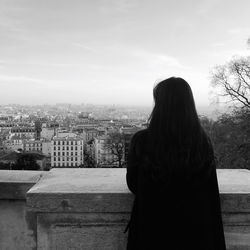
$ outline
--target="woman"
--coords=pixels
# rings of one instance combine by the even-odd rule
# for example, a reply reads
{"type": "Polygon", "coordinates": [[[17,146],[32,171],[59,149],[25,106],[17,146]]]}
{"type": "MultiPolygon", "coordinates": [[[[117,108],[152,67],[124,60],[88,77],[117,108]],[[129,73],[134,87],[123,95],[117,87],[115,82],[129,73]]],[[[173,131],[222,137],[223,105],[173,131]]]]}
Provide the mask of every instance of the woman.
{"type": "Polygon", "coordinates": [[[213,150],[210,140],[204,131],[199,121],[191,89],[187,82],[181,78],[171,77],[161,82],[155,87],[153,92],[155,104],[149,120],[149,125],[147,129],[137,132],[131,140],[128,158],[127,175],[127,184],[130,190],[135,194],[135,198],[130,221],[128,225],[128,240],[127,249],[143,249],[196,250],[226,250],[225,243],[215,162],[213,150]]]}

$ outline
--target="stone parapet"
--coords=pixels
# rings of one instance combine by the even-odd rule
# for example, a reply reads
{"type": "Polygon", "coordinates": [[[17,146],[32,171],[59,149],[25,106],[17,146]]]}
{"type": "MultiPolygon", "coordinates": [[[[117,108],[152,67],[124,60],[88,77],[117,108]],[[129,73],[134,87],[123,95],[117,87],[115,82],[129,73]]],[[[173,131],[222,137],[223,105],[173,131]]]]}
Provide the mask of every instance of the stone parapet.
{"type": "MultiPolygon", "coordinates": [[[[87,169],[53,169],[47,174],[41,178],[39,182],[30,189],[27,194],[27,203],[29,211],[35,214],[37,218],[37,249],[41,250],[54,249],[62,249],[111,250],[121,250],[126,249],[126,240],[127,234],[123,233],[128,221],[134,197],[127,188],[125,176],[126,169],[87,169]]],[[[227,245],[227,249],[232,250],[243,250],[250,249],[250,171],[246,170],[232,170],[226,169],[217,171],[221,199],[221,203],[224,227],[227,245]]]]}
{"type": "Polygon", "coordinates": [[[28,171],[4,170],[0,170],[0,200],[4,199],[13,200],[26,200],[26,194],[27,192],[46,172],[42,171],[28,171]]]}
{"type": "Polygon", "coordinates": [[[36,214],[31,213],[27,212],[26,207],[26,193],[43,175],[48,173],[43,171],[26,171],[0,170],[0,250],[36,250],[36,231],[37,227],[36,220],[36,214]]]}

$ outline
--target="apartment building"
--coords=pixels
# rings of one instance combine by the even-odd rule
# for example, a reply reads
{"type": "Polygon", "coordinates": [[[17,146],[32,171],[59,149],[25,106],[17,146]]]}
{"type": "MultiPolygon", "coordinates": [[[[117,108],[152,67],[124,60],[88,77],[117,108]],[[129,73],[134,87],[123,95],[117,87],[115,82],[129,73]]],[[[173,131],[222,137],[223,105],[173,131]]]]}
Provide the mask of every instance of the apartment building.
{"type": "Polygon", "coordinates": [[[34,140],[34,139],[32,140],[24,140],[23,147],[24,151],[29,152],[29,151],[33,151],[42,152],[42,141],[38,140],[34,140]]]}
{"type": "Polygon", "coordinates": [[[82,166],[84,162],[83,153],[83,140],[80,136],[70,134],[65,136],[66,137],[58,136],[53,137],[53,139],[51,143],[51,167],[77,167],[82,166]]]}
{"type": "Polygon", "coordinates": [[[43,139],[39,140],[32,139],[28,140],[24,140],[23,145],[23,150],[27,152],[32,152],[36,151],[41,153],[45,155],[46,156],[50,156],[51,154],[51,141],[50,141],[43,139]]]}
{"type": "Polygon", "coordinates": [[[9,137],[17,136],[30,138],[34,138],[35,134],[35,128],[31,127],[12,127],[10,131],[9,137]]]}

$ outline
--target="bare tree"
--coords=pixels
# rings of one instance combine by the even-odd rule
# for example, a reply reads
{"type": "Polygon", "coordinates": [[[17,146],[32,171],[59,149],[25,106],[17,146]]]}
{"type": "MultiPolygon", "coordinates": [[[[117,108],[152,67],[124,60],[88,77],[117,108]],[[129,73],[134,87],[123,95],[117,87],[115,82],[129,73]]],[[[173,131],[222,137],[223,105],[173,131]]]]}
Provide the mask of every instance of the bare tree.
{"type": "MultiPolygon", "coordinates": [[[[219,168],[249,168],[250,158],[250,90],[250,56],[234,58],[226,64],[215,67],[211,74],[212,78],[212,86],[221,89],[217,97],[221,96],[233,103],[234,108],[232,112],[223,114],[215,121],[210,124],[209,122],[203,119],[203,123],[214,144],[214,149],[219,168]]],[[[250,49],[250,37],[247,41],[248,46],[250,49]]]]}
{"type": "Polygon", "coordinates": [[[96,167],[95,160],[92,154],[94,139],[93,138],[86,142],[86,143],[84,147],[84,167],[89,168],[94,168],[96,167]]]}
{"type": "Polygon", "coordinates": [[[125,144],[125,139],[123,135],[118,132],[114,132],[109,135],[110,139],[108,143],[105,145],[105,149],[110,152],[113,157],[112,158],[109,162],[110,165],[117,164],[119,168],[123,167],[124,165],[125,144]]]}
{"type": "Polygon", "coordinates": [[[84,167],[87,168],[92,168],[96,167],[95,164],[94,158],[92,156],[90,152],[88,152],[85,148],[84,151],[84,167]]]}
{"type": "Polygon", "coordinates": [[[220,88],[221,92],[220,96],[226,97],[229,101],[233,101],[237,106],[237,104],[245,108],[250,108],[250,57],[242,57],[240,58],[232,59],[230,62],[224,65],[215,67],[211,74],[212,76],[212,86],[220,88]]]}

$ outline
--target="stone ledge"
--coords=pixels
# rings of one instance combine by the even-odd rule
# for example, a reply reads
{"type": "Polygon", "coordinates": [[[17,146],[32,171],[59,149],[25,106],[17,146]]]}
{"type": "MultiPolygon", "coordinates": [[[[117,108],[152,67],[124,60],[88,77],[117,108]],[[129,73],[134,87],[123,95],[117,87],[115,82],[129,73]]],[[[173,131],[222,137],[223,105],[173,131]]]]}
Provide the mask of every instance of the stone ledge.
{"type": "Polygon", "coordinates": [[[125,178],[126,168],[54,168],[49,171],[47,175],[42,178],[38,183],[29,190],[28,194],[41,194],[39,193],[55,194],[55,193],[59,194],[80,193],[78,194],[87,193],[131,193],[127,187],[125,178]]]}
{"type": "MultiPolygon", "coordinates": [[[[131,211],[133,196],[127,188],[125,175],[127,169],[112,169],[108,168],[94,169],[89,169],[53,169],[28,191],[27,196],[27,202],[28,206],[32,211],[41,212],[127,212],[131,211]]],[[[250,171],[241,169],[221,169],[217,171],[223,213],[224,212],[232,213],[239,212],[250,212],[250,171]]]]}
{"type": "Polygon", "coordinates": [[[47,174],[47,172],[43,171],[39,171],[7,170],[0,170],[0,201],[1,199],[16,200],[25,200],[27,191],[35,184],[36,184],[43,175],[47,174]]]}
{"type": "Polygon", "coordinates": [[[133,199],[133,196],[128,189],[126,184],[125,175],[126,169],[113,169],[109,168],[89,169],[90,168],[82,169],[60,169],[53,169],[28,191],[27,196],[27,205],[32,211],[41,212],[114,212],[130,212],[133,199]]]}
{"type": "MultiPolygon", "coordinates": [[[[37,249],[42,250],[55,249],[68,250],[66,249],[107,250],[126,250],[127,234],[123,233],[129,219],[134,196],[129,191],[126,184],[126,169],[105,169],[53,169],[28,191],[27,196],[28,210],[37,215],[37,249]]],[[[250,250],[250,171],[246,170],[231,170],[225,169],[217,171],[221,200],[224,229],[227,247],[228,250],[250,250]]]]}
{"type": "Polygon", "coordinates": [[[220,193],[239,194],[250,194],[250,171],[246,169],[217,169],[217,174],[220,192],[220,193]]]}

